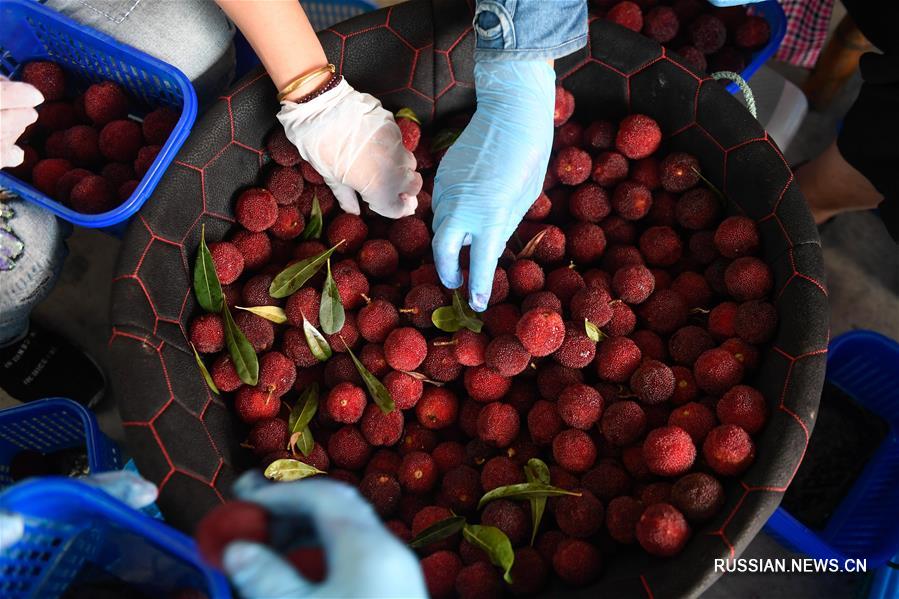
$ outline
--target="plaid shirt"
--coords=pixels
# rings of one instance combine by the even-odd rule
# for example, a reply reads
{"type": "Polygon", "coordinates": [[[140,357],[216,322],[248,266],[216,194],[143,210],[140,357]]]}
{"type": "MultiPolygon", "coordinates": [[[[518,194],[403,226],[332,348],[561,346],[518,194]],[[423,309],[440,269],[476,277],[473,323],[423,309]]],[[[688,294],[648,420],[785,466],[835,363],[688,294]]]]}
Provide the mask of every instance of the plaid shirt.
{"type": "Polygon", "coordinates": [[[804,68],[812,68],[815,64],[828,36],[830,19],[833,9],[834,0],[779,0],[787,16],[787,29],[785,37],[774,58],[804,68]]]}

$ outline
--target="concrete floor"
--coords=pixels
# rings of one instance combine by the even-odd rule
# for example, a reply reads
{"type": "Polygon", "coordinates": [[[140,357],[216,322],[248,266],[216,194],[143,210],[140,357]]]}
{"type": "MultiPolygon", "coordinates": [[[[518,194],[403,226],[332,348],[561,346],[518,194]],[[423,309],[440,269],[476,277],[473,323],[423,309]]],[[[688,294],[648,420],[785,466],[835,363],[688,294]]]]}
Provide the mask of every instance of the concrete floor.
{"type": "MultiPolygon", "coordinates": [[[[875,330],[899,340],[899,251],[874,213],[856,213],[835,218],[822,229],[822,238],[830,298],[832,336],[858,328],[875,330]]],[[[80,229],[69,240],[70,253],[61,280],[47,300],[37,308],[33,317],[73,340],[104,364],[107,357],[111,277],[120,243],[117,239],[96,231],[80,229]]],[[[769,575],[727,574],[703,596],[716,599],[728,597],[751,598],[755,597],[808,599],[860,596],[867,577],[844,575],[769,575]]],[[[814,156],[832,141],[839,121],[857,93],[859,82],[856,77],[827,111],[809,113],[792,144],[786,150],[787,157],[793,164],[814,156]]],[[[767,558],[794,556],[763,532],[747,549],[745,556],[767,558]]],[[[121,440],[123,431],[111,401],[104,401],[97,409],[103,429],[114,438],[121,440]]],[[[794,81],[800,80],[804,72],[779,65],[771,66],[794,81]]],[[[0,408],[16,402],[0,391],[0,408]]]]}

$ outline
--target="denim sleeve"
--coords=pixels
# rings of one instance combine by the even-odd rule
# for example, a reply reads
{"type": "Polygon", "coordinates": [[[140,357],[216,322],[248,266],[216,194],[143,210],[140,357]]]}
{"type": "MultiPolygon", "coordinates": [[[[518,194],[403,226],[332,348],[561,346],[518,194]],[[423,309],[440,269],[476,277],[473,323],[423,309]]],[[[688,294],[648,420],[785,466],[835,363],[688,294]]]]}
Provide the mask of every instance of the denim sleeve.
{"type": "Polygon", "coordinates": [[[520,60],[547,60],[563,57],[585,46],[587,41],[588,23],[587,0],[478,0],[473,23],[477,39],[475,61],[520,60]]]}

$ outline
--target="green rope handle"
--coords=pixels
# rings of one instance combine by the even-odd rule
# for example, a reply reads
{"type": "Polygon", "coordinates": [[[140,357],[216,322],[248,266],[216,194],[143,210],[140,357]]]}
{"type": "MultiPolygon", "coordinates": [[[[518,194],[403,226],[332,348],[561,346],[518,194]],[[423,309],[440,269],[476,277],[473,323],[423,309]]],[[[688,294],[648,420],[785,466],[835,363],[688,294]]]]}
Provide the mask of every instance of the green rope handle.
{"type": "Polygon", "coordinates": [[[747,108],[754,118],[757,118],[757,112],[756,105],[753,93],[748,84],[738,73],[727,71],[719,71],[709,75],[716,80],[724,79],[732,81],[738,86],[746,102],[747,108]]]}

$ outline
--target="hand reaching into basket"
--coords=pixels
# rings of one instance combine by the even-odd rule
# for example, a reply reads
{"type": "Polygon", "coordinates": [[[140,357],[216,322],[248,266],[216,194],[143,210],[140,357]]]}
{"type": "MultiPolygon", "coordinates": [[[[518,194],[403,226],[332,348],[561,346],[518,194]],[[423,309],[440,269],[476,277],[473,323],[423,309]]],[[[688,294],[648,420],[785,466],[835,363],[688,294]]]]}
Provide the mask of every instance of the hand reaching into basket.
{"type": "Polygon", "coordinates": [[[24,159],[24,152],[15,143],[28,126],[36,121],[38,116],[35,107],[44,101],[43,95],[33,86],[27,83],[10,81],[6,77],[0,76],[0,168],[18,166],[24,159]]]}
{"type": "Polygon", "coordinates": [[[403,145],[401,133],[392,114],[382,107],[379,101],[371,95],[358,92],[344,79],[334,88],[304,103],[283,101],[278,117],[288,137],[297,147],[301,156],[321,174],[345,212],[360,214],[357,191],[374,212],[390,218],[398,218],[413,214],[417,205],[417,195],[422,186],[422,178],[416,171],[416,159],[403,145]]]}
{"type": "Polygon", "coordinates": [[[223,563],[232,583],[244,599],[285,599],[298,597],[387,598],[424,598],[428,594],[417,558],[380,521],[372,506],[353,487],[337,481],[312,479],[293,482],[271,483],[258,472],[251,472],[242,476],[235,485],[234,492],[240,499],[262,505],[274,519],[306,520],[311,523],[324,550],[327,567],[327,577],[322,583],[313,583],[303,578],[296,569],[265,545],[241,541],[230,543],[225,550],[223,563]]]}
{"type": "Polygon", "coordinates": [[[285,91],[279,118],[291,142],[296,145],[301,156],[323,177],[345,212],[360,214],[357,192],[375,213],[391,218],[412,215],[417,205],[417,196],[422,186],[421,176],[415,171],[416,160],[402,145],[402,136],[393,116],[371,95],[358,92],[346,81],[332,81],[324,51],[299,2],[246,2],[242,0],[215,0],[231,20],[239,27],[258,55],[278,90],[285,91]],[[305,96],[306,101],[294,102],[305,96]]]}
{"type": "MultiPolygon", "coordinates": [[[[155,501],[158,495],[156,486],[131,471],[115,471],[95,474],[80,480],[83,484],[100,489],[118,500],[135,509],[142,509],[155,501]]],[[[4,510],[0,510],[0,552],[16,544],[24,533],[25,524],[22,515],[4,510]]]]}
{"type": "Polygon", "coordinates": [[[460,249],[465,245],[471,245],[469,281],[469,303],[475,311],[485,311],[491,293],[495,268],[508,240],[535,199],[540,195],[551,150],[554,131],[555,73],[547,61],[488,61],[476,63],[474,72],[477,95],[477,109],[468,125],[443,158],[436,174],[433,197],[434,221],[433,251],[437,270],[443,284],[450,289],[459,288],[463,283],[459,260],[460,249]]]}

